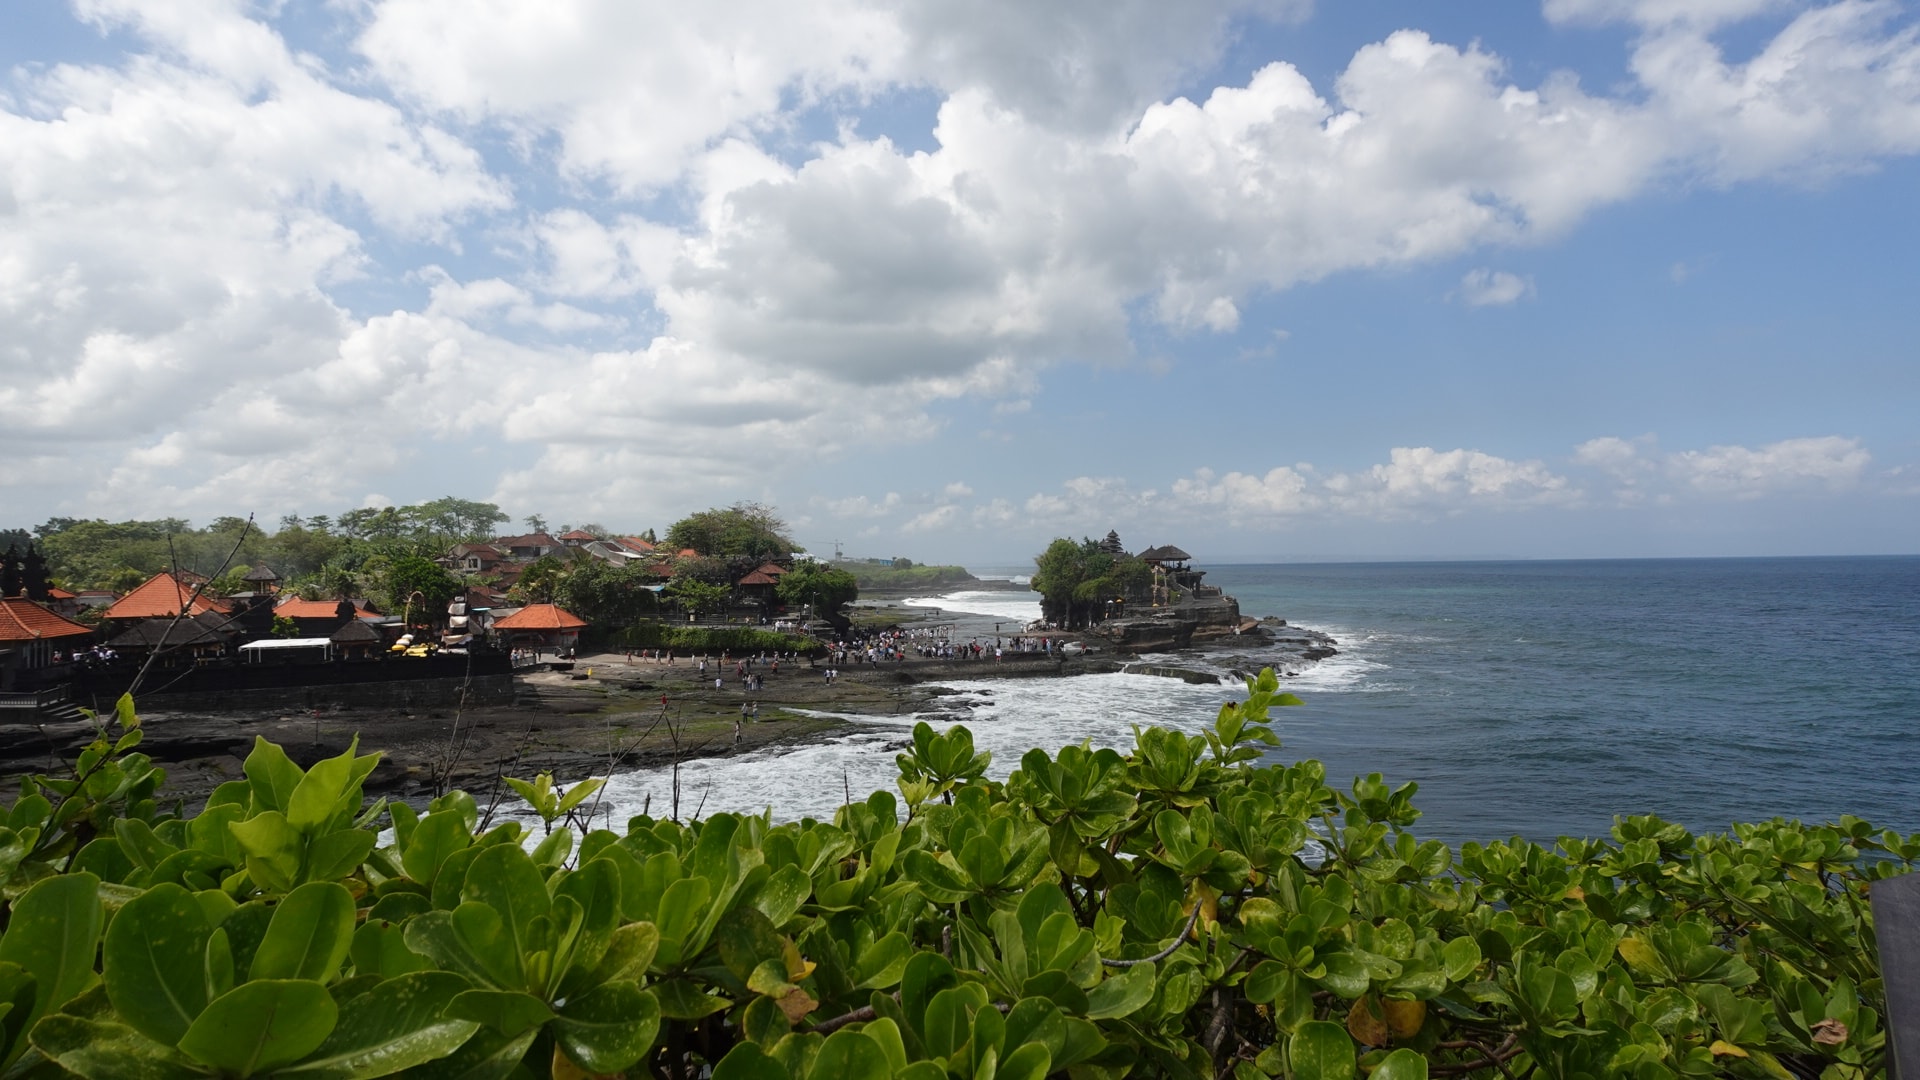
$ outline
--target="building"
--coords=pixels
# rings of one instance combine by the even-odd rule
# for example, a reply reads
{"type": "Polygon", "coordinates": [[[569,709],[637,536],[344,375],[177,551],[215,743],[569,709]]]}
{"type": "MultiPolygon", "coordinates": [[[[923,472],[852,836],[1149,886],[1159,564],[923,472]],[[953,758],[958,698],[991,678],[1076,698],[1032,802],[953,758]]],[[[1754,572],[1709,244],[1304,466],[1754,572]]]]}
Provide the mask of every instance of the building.
{"type": "Polygon", "coordinates": [[[537,532],[521,536],[497,539],[492,546],[506,553],[507,557],[514,560],[532,560],[557,552],[565,546],[561,541],[544,532],[537,532]]]}
{"type": "Polygon", "coordinates": [[[463,544],[456,545],[444,556],[437,560],[443,567],[457,574],[468,576],[492,573],[508,556],[492,544],[463,544]]]}
{"type": "Polygon", "coordinates": [[[183,571],[178,576],[164,570],[122,596],[103,611],[103,620],[123,622],[160,617],[170,617],[185,609],[191,614],[225,613],[228,607],[225,603],[202,592],[196,595],[196,590],[207,581],[203,576],[183,571]]]}
{"type": "Polygon", "coordinates": [[[93,629],[58,615],[44,606],[22,596],[0,598],[0,691],[9,691],[63,675],[73,653],[91,642],[93,629]]]}
{"type": "Polygon", "coordinates": [[[580,631],[588,625],[585,621],[550,602],[529,605],[494,621],[492,627],[495,637],[509,647],[535,647],[556,650],[571,648],[577,644],[580,631]]]}

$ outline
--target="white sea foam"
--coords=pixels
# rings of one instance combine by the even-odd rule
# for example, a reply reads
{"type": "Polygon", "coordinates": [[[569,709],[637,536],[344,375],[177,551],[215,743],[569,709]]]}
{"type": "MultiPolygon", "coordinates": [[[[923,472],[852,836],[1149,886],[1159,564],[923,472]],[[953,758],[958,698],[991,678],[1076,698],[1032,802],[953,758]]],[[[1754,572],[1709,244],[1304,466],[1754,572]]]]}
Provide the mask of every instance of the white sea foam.
{"type": "MultiPolygon", "coordinates": [[[[1196,686],[1152,675],[1112,674],[1060,679],[995,679],[968,682],[962,700],[980,702],[966,722],[978,748],[994,753],[989,776],[1005,778],[1026,751],[1036,746],[1051,749],[1087,739],[1096,747],[1131,748],[1134,725],[1157,725],[1196,730],[1211,721],[1222,703],[1243,695],[1238,686],[1196,686]]],[[[680,769],[680,814],[774,810],[777,818],[830,817],[850,791],[856,799],[882,787],[893,791],[897,770],[893,755],[909,740],[918,715],[886,717],[845,717],[855,725],[851,732],[817,744],[772,749],[732,757],[687,761],[680,769]]],[[[603,802],[617,825],[646,806],[655,817],[672,812],[672,769],[649,769],[617,776],[608,785],[603,802]]],[[[953,723],[948,715],[925,718],[942,730],[953,723]]]]}
{"type": "Polygon", "coordinates": [[[1001,591],[965,590],[937,596],[907,598],[901,602],[906,606],[938,609],[944,612],[958,612],[1016,621],[1023,627],[1041,617],[1039,600],[1030,598],[1031,594],[1001,591]]]}
{"type": "MultiPolygon", "coordinates": [[[[1027,750],[1083,742],[1124,750],[1133,746],[1133,727],[1156,725],[1192,731],[1211,723],[1222,703],[1244,697],[1245,689],[1229,668],[1260,661],[1258,650],[1219,656],[1187,653],[1140,657],[1140,663],[1159,663],[1220,674],[1220,685],[1196,685],[1165,677],[1127,673],[1047,678],[965,680],[954,687],[961,693],[942,700],[947,711],[923,717],[942,730],[955,723],[952,710],[966,707],[976,747],[993,753],[989,776],[1004,779],[1027,750]]],[[[845,733],[815,744],[773,748],[731,757],[690,760],[679,768],[679,815],[727,811],[756,813],[772,808],[777,818],[830,817],[850,793],[857,799],[876,789],[895,790],[895,754],[907,745],[919,715],[875,717],[796,710],[806,715],[846,719],[853,727],[845,733]]],[[[1324,661],[1281,663],[1292,672],[1284,688],[1296,692],[1356,689],[1386,666],[1370,658],[1364,645],[1350,648],[1337,629],[1341,653],[1324,661]]],[[[615,776],[602,798],[615,826],[644,809],[658,817],[674,810],[673,769],[654,768],[615,776]]],[[[1024,623],[1040,618],[1040,605],[1027,594],[985,590],[964,590],[902,601],[908,606],[1024,623]]],[[[1275,727],[1285,735],[1285,715],[1275,714],[1275,727]]]]}

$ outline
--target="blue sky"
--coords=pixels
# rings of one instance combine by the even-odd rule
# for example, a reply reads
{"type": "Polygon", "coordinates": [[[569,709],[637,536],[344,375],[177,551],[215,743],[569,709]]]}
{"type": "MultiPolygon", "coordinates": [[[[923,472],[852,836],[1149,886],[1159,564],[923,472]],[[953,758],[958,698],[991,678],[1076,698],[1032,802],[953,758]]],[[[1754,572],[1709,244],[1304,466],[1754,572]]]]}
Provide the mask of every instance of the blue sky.
{"type": "Polygon", "coordinates": [[[639,7],[616,0],[335,0],[329,3],[87,1],[10,10],[0,54],[0,388],[0,525],[51,517],[321,513],[456,493],[558,521],[637,530],[742,498],[775,504],[809,547],[983,565],[1017,563],[1061,533],[1177,543],[1207,560],[1910,553],[1920,532],[1920,281],[1920,16],[1908,5],[1867,0],[1548,0],[1543,5],[1116,0],[926,6],[864,0],[639,7]]]}

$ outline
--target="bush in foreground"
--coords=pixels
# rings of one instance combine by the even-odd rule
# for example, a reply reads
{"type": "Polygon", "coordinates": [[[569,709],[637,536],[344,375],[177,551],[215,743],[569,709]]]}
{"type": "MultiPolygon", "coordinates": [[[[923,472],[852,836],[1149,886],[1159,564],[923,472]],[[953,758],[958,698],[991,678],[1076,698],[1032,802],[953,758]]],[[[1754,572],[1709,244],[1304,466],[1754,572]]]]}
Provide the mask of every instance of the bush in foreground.
{"type": "Polygon", "coordinates": [[[1883,995],[1865,892],[1869,881],[1910,869],[1920,844],[1850,818],[1819,828],[1779,820],[1701,837],[1650,817],[1619,821],[1610,840],[1448,846],[1413,835],[1412,784],[1394,790],[1373,775],[1337,793],[1317,762],[1262,766],[1269,706],[1295,703],[1266,671],[1200,735],[1142,729],[1132,754],[1076,746],[1028,753],[1006,783],[992,783],[966,729],[916,728],[897,786],[843,806],[831,823],[721,814],[695,823],[633,817],[622,832],[592,828],[597,780],[562,791],[547,777],[513,784],[540,823],[501,822],[460,791],[415,809],[361,797],[376,756],[349,752],[302,770],[264,739],[197,815],[164,809],[130,701],[65,776],[32,780],[0,829],[0,872],[9,914],[0,946],[0,1075],[11,1077],[561,1078],[627,1076],[727,1080],[1018,1080],[1140,1077],[1745,1076],[1873,1076],[1884,1068],[1883,995]]]}

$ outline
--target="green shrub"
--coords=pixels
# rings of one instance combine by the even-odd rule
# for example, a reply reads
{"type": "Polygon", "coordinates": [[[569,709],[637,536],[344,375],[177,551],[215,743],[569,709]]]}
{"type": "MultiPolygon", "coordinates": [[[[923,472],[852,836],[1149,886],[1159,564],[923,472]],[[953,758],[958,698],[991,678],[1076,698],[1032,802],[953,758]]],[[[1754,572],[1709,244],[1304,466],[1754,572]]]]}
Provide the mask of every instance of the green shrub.
{"type": "Polygon", "coordinates": [[[1912,868],[1920,843],[1851,819],[1816,827],[1778,820],[1704,836],[1652,818],[1621,819],[1608,840],[1448,845],[1414,836],[1413,789],[1369,776],[1335,792],[1317,761],[1269,765],[1268,707],[1295,703],[1265,671],[1200,734],[1145,728],[1131,753],[1077,746],[1028,752],[1005,783],[992,782],[966,728],[916,727],[897,785],[841,807],[831,822],[723,814],[688,822],[633,817],[619,830],[594,827],[594,784],[516,783],[544,828],[494,822],[462,791],[415,808],[361,797],[376,756],[348,751],[303,770],[264,739],[196,815],[163,808],[129,700],[65,776],[31,780],[0,828],[0,887],[10,907],[0,947],[0,1073],[10,1077],[453,1077],[712,1076],[714,1080],[974,1080],[1151,1077],[1708,1076],[1875,1076],[1885,1067],[1884,992],[1875,961],[1867,884],[1912,868]]]}
{"type": "Polygon", "coordinates": [[[739,653],[798,651],[803,654],[824,650],[825,646],[813,637],[745,627],[678,626],[661,622],[644,622],[608,632],[604,639],[605,647],[612,649],[670,648],[683,652],[717,653],[723,650],[739,653]]]}

